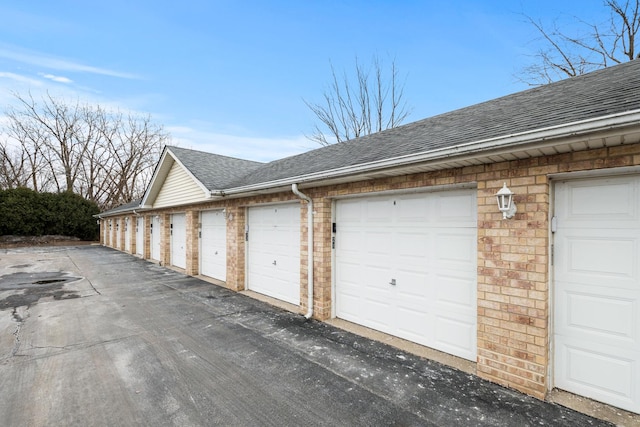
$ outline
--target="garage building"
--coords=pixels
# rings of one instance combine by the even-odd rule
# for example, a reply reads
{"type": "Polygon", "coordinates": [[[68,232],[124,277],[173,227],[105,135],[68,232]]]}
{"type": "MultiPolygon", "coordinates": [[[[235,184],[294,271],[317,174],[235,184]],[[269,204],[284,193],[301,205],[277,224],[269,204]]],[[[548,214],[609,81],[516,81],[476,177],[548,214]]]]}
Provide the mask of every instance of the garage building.
{"type": "Polygon", "coordinates": [[[321,320],[340,318],[473,362],[477,375],[543,399],[555,387],[640,414],[640,60],[521,92],[367,136],[263,164],[175,147],[166,146],[142,201],[100,214],[102,244],[124,250],[116,224],[142,222],[144,249],[132,238],[129,251],[195,275],[204,275],[235,291],[248,289],[283,302],[301,314],[321,320]],[[496,194],[502,190],[515,210],[499,209],[496,194]]]}

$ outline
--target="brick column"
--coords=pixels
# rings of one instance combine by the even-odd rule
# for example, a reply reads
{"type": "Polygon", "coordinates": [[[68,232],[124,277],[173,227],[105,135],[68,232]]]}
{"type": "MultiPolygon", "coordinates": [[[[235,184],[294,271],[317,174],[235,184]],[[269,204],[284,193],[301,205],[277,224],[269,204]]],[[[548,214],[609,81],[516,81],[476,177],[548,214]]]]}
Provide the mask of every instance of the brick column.
{"type": "Polygon", "coordinates": [[[151,230],[152,216],[148,215],[144,215],[142,218],[142,226],[144,235],[144,239],[143,258],[146,259],[151,259],[151,230]]]}
{"type": "MultiPolygon", "coordinates": [[[[549,362],[548,239],[549,186],[546,175],[528,176],[529,169],[524,161],[516,164],[507,165],[511,176],[521,176],[492,179],[478,183],[478,348],[477,371],[480,376],[490,380],[528,393],[543,399],[547,390],[547,371],[549,362]],[[495,194],[505,182],[515,194],[514,199],[519,212],[511,219],[503,219],[497,208],[495,194]]],[[[499,173],[488,173],[488,177],[505,176],[499,173]]]]}
{"type": "Polygon", "coordinates": [[[244,290],[245,286],[245,232],[246,216],[244,207],[226,207],[226,221],[227,225],[226,229],[227,245],[227,266],[226,283],[229,288],[236,291],[244,290]]]}
{"type": "Polygon", "coordinates": [[[129,225],[130,241],[130,248],[131,254],[136,254],[137,248],[137,219],[138,217],[133,214],[129,216],[129,221],[130,221],[129,225]]]}
{"type": "Polygon", "coordinates": [[[171,230],[170,227],[171,215],[166,213],[159,214],[160,218],[160,231],[161,229],[160,237],[160,259],[161,265],[171,265],[170,240],[171,236],[170,234],[171,230]]]}
{"type": "Polygon", "coordinates": [[[105,238],[104,240],[106,225],[106,221],[105,219],[101,219],[99,222],[99,240],[100,244],[104,246],[105,244],[105,238]]]}
{"type": "MultiPolygon", "coordinates": [[[[299,313],[306,313],[308,309],[308,255],[310,248],[308,248],[308,221],[307,216],[309,205],[307,202],[300,201],[300,271],[299,275],[300,279],[300,292],[299,313]]],[[[315,292],[314,294],[314,300],[315,298],[315,292]]]]}
{"type": "Polygon", "coordinates": [[[116,225],[115,218],[111,218],[110,229],[109,231],[111,244],[109,246],[113,248],[117,247],[116,234],[116,225]]]}
{"type": "Polygon", "coordinates": [[[186,274],[194,276],[199,274],[199,244],[200,220],[199,211],[186,211],[186,269],[186,274]]]}
{"type": "Polygon", "coordinates": [[[125,251],[125,237],[126,221],[126,217],[121,217],[120,220],[119,235],[120,233],[120,246],[118,249],[121,251],[125,251]]]}
{"type": "Polygon", "coordinates": [[[314,313],[313,317],[320,320],[325,320],[331,318],[332,288],[332,202],[329,198],[323,198],[313,197],[314,221],[314,313]]]}

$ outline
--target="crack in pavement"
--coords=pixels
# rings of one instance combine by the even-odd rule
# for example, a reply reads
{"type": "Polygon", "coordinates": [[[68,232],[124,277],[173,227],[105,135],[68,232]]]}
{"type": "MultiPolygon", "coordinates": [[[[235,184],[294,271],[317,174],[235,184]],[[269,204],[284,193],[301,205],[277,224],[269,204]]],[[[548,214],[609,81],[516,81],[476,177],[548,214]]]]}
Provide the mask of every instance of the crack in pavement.
{"type": "Polygon", "coordinates": [[[25,309],[25,311],[22,315],[18,313],[18,308],[14,307],[11,314],[12,320],[16,322],[16,327],[12,334],[14,336],[14,340],[12,348],[6,356],[0,358],[0,363],[3,363],[17,355],[21,345],[21,332],[25,322],[29,315],[28,309],[25,309]]]}
{"type": "Polygon", "coordinates": [[[139,336],[141,334],[132,334],[129,335],[111,339],[92,342],[88,342],[78,343],[61,346],[42,346],[32,345],[23,349],[21,353],[14,354],[13,357],[27,357],[33,360],[37,360],[75,351],[84,350],[92,348],[100,345],[104,345],[122,341],[139,336]],[[36,355],[35,356],[27,353],[30,350],[44,350],[48,350],[46,349],[60,350],[55,352],[46,354],[36,355]]]}

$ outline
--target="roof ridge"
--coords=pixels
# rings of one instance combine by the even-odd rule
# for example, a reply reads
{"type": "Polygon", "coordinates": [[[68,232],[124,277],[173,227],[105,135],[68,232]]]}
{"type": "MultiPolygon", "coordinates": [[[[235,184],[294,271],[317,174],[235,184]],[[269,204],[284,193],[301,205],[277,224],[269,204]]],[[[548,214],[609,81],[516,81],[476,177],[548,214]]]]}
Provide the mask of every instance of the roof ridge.
{"type": "Polygon", "coordinates": [[[166,148],[172,150],[179,150],[191,152],[201,153],[210,156],[214,156],[223,158],[232,159],[240,161],[254,163],[262,165],[267,163],[237,157],[224,155],[205,151],[188,148],[181,147],[173,145],[166,145],[166,148]]]}

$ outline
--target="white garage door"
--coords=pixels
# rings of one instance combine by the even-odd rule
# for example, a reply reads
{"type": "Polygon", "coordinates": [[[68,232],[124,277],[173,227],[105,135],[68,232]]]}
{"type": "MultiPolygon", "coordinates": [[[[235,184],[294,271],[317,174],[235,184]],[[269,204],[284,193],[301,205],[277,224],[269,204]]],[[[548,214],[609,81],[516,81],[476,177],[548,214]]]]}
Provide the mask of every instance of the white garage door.
{"type": "Polygon", "coordinates": [[[254,291],[297,305],[300,303],[300,205],[296,204],[290,204],[255,207],[248,208],[247,277],[247,288],[254,291]]]}
{"type": "Polygon", "coordinates": [[[136,217],[136,254],[142,256],[144,252],[144,221],[143,217],[136,217]]]}
{"type": "Polygon", "coordinates": [[[170,239],[171,257],[171,265],[181,268],[186,268],[186,214],[173,214],[171,218],[170,233],[171,241],[170,239]]]}
{"type": "Polygon", "coordinates": [[[220,280],[226,281],[226,226],[225,213],[220,209],[215,211],[203,211],[201,215],[200,254],[200,270],[201,274],[220,280]]]}
{"type": "Polygon", "coordinates": [[[377,196],[337,201],[336,206],[336,266],[335,270],[336,290],[336,316],[375,329],[470,360],[476,360],[477,276],[477,239],[476,190],[465,189],[455,191],[377,196]]]}
{"type": "Polygon", "coordinates": [[[116,247],[117,249],[121,249],[121,230],[120,228],[121,224],[121,220],[117,218],[116,223],[116,247]]]}
{"type": "Polygon", "coordinates": [[[160,254],[161,232],[160,221],[158,216],[154,215],[152,219],[150,234],[151,246],[151,258],[154,260],[160,260],[160,254]]]}
{"type": "Polygon", "coordinates": [[[130,219],[128,216],[124,221],[125,242],[125,251],[130,252],[131,252],[131,232],[130,219]]]}
{"type": "Polygon", "coordinates": [[[640,254],[640,176],[628,176],[561,182],[556,185],[555,204],[556,210],[554,246],[555,299],[554,304],[554,370],[555,386],[582,395],[632,411],[640,413],[640,278],[639,274],[640,254]]]}

